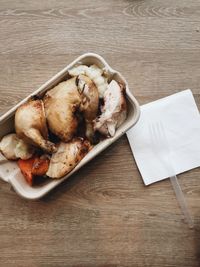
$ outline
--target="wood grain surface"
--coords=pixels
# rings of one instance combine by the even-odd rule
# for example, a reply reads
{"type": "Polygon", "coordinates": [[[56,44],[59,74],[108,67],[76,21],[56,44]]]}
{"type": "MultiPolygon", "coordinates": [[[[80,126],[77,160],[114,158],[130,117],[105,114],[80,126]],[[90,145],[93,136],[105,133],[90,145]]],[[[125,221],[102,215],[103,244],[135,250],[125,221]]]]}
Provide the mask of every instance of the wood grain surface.
{"type": "MultiPolygon", "coordinates": [[[[131,153],[126,136],[122,138],[43,199],[33,202],[22,199],[5,183],[0,180],[0,267],[14,267],[93,267],[134,266],[143,267],[147,266],[158,267],[200,267],[200,169],[195,169],[178,176],[195,222],[195,228],[191,231],[184,222],[170,183],[166,180],[148,187],[144,186],[131,153]]],[[[0,0],[0,61],[1,65],[0,76],[0,113],[2,114],[42,84],[78,56],[87,51],[99,53],[116,69],[123,73],[129,82],[130,88],[141,104],[146,103],[188,88],[192,89],[198,106],[200,109],[200,0],[145,0],[111,0],[107,1],[71,0],[39,0],[32,1],[18,0],[0,0]]]]}

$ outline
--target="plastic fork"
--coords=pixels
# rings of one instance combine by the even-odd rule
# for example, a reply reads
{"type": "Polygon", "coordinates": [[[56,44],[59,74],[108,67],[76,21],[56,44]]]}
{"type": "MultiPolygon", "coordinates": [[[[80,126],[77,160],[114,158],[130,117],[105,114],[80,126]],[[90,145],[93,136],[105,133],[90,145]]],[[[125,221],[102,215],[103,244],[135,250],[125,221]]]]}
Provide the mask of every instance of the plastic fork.
{"type": "Polygon", "coordinates": [[[184,196],[183,192],[181,188],[176,175],[175,172],[171,158],[171,153],[165,129],[162,123],[163,122],[157,122],[150,125],[149,128],[151,138],[155,153],[156,156],[160,157],[160,158],[164,164],[165,168],[169,171],[170,180],[175,193],[176,197],[181,209],[184,216],[185,220],[188,224],[190,228],[193,228],[194,224],[184,196]]]}

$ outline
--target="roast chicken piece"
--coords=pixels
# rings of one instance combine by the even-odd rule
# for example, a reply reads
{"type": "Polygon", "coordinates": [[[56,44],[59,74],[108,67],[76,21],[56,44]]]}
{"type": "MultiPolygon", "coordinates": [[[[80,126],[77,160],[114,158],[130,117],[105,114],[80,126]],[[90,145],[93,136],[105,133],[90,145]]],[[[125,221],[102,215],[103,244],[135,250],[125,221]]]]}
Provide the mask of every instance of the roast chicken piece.
{"type": "Polygon", "coordinates": [[[104,104],[101,109],[102,114],[95,120],[94,125],[94,129],[98,131],[102,134],[108,137],[111,137],[115,135],[115,132],[118,127],[123,123],[126,118],[127,114],[127,109],[126,100],[124,95],[125,91],[125,89],[121,86],[114,80],[113,79],[109,85],[108,84],[108,88],[105,92],[104,97],[104,104]]]}
{"type": "Polygon", "coordinates": [[[78,124],[78,121],[75,113],[80,105],[81,101],[81,97],[77,88],[76,81],[76,77],[73,78],[66,81],[62,82],[52,89],[47,92],[44,98],[44,103],[46,116],[48,124],[50,130],[63,141],[66,142],[72,139],[72,138],[76,132],[78,124]]]}
{"type": "Polygon", "coordinates": [[[15,114],[15,129],[17,134],[19,138],[23,139],[26,142],[36,146],[40,148],[49,153],[51,153],[56,151],[56,147],[55,146],[52,142],[48,141],[48,130],[47,128],[44,107],[42,100],[30,100],[18,108],[15,114]]]}
{"type": "Polygon", "coordinates": [[[49,168],[46,174],[48,176],[52,178],[60,178],[69,173],[82,159],[89,151],[91,148],[91,146],[89,142],[80,138],[76,138],[67,143],[62,142],[59,144],[57,152],[52,155],[50,162],[49,168]]]}
{"type": "Polygon", "coordinates": [[[86,136],[92,143],[94,134],[93,124],[93,120],[96,118],[98,110],[99,102],[99,93],[97,88],[91,79],[84,75],[79,75],[76,80],[77,82],[78,89],[81,96],[81,100],[80,111],[82,111],[85,119],[86,125],[86,136]]]}
{"type": "MultiPolygon", "coordinates": [[[[85,119],[88,125],[87,129],[94,128],[90,126],[92,121],[96,116],[97,113],[99,100],[98,91],[94,83],[87,77],[83,75],[79,75],[78,77],[75,77],[61,83],[46,93],[44,100],[45,111],[49,128],[55,135],[59,137],[62,141],[67,142],[72,139],[75,134],[77,130],[78,124],[78,120],[76,114],[75,114],[77,110],[82,111],[85,119]]],[[[89,137],[93,134],[89,131],[87,135],[89,137]]]]}

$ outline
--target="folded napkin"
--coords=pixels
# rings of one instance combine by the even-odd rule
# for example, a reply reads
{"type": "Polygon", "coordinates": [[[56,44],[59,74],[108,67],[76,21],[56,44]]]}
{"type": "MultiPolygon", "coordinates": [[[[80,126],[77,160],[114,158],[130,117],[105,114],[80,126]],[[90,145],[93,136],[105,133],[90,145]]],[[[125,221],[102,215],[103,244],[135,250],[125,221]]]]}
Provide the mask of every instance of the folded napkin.
{"type": "Polygon", "coordinates": [[[138,167],[146,186],[147,185],[168,178],[168,170],[163,167],[162,159],[155,157],[155,153],[153,147],[149,129],[149,125],[155,122],[161,121],[164,126],[169,145],[174,169],[177,174],[181,173],[200,166],[200,115],[193,97],[191,90],[186,90],[181,92],[147,104],[141,107],[141,116],[139,122],[131,129],[127,133],[128,139],[138,167]]]}

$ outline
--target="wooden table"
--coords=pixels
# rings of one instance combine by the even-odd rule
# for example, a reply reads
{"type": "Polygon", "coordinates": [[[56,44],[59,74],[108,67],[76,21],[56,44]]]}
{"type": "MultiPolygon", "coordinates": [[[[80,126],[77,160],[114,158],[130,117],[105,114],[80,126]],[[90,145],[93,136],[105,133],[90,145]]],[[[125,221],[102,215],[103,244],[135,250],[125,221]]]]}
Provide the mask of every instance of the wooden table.
{"type": "MultiPolygon", "coordinates": [[[[195,222],[195,229],[190,231],[184,222],[170,183],[168,180],[146,187],[144,186],[131,153],[126,136],[122,138],[67,181],[43,199],[33,202],[22,199],[4,182],[0,181],[0,266],[31,267],[92,266],[136,266],[140,267],[149,266],[163,267],[172,266],[191,267],[200,266],[200,170],[196,169],[179,176],[180,182],[195,222]]],[[[31,92],[37,88],[75,58],[85,52],[90,51],[101,54],[113,67],[122,72],[129,82],[130,88],[141,104],[169,95],[187,88],[191,88],[200,109],[200,1],[196,0],[151,0],[147,1],[115,0],[105,1],[73,0],[51,1],[0,0],[0,61],[1,65],[0,76],[0,113],[2,114],[31,92]]]]}

